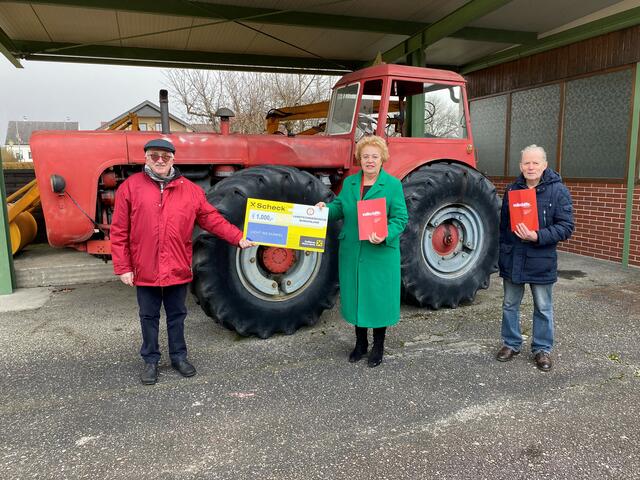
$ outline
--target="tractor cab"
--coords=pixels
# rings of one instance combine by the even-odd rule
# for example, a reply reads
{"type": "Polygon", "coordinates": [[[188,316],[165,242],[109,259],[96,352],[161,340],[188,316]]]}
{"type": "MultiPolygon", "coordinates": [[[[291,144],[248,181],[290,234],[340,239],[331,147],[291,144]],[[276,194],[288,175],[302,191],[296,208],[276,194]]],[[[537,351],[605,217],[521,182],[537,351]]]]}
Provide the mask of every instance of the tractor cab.
{"type": "Polygon", "coordinates": [[[387,138],[392,159],[391,172],[401,178],[417,166],[439,159],[449,159],[475,167],[464,77],[452,72],[396,65],[377,65],[346,75],[335,85],[330,103],[325,134],[329,136],[349,136],[356,142],[365,135],[376,135],[387,138]],[[430,149],[423,149],[427,144],[431,144],[430,149]],[[417,143],[422,147],[415,149],[417,143]]]}

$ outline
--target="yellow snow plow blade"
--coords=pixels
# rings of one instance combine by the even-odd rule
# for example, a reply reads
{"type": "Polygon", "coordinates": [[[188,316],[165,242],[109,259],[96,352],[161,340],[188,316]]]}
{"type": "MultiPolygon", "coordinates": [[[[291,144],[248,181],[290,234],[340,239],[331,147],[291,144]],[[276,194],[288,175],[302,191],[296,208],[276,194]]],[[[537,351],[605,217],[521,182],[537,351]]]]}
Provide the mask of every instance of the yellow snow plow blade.
{"type": "Polygon", "coordinates": [[[30,212],[40,204],[40,198],[39,189],[35,179],[11,195],[7,197],[7,202],[8,217],[12,254],[16,253],[30,243],[36,237],[37,231],[37,224],[30,212]]]}

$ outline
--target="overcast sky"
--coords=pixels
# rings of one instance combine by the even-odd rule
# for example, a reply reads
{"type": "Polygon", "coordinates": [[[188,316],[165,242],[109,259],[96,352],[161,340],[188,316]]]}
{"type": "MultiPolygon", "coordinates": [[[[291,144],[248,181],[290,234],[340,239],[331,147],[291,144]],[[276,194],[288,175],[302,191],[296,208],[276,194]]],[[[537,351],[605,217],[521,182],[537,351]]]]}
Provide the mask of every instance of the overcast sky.
{"type": "MultiPolygon", "coordinates": [[[[161,88],[167,88],[168,83],[161,68],[141,67],[129,67],[48,62],[32,62],[22,61],[23,69],[16,68],[0,54],[0,144],[5,144],[7,121],[15,120],[52,121],[78,121],[80,129],[96,129],[102,121],[108,121],[145,100],[158,104],[158,93],[161,88]]],[[[175,106],[172,110],[170,102],[170,112],[180,115],[175,106]]]]}

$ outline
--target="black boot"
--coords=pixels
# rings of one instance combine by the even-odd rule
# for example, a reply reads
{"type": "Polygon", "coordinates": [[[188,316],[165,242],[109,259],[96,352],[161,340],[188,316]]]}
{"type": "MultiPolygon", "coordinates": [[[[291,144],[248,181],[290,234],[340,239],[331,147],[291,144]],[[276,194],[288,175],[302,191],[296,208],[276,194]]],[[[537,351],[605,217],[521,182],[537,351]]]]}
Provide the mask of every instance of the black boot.
{"type": "Polygon", "coordinates": [[[386,326],[381,328],[373,328],[373,346],[368,358],[368,367],[377,367],[382,362],[384,349],[384,342],[386,330],[386,326]]]}
{"type": "Polygon", "coordinates": [[[354,363],[360,360],[367,352],[368,347],[367,332],[366,328],[355,326],[356,339],[356,343],[354,349],[349,356],[349,362],[354,363]]]}
{"type": "Polygon", "coordinates": [[[144,368],[140,375],[141,382],[145,385],[153,385],[157,383],[158,377],[158,367],[157,363],[145,363],[144,368]]]}

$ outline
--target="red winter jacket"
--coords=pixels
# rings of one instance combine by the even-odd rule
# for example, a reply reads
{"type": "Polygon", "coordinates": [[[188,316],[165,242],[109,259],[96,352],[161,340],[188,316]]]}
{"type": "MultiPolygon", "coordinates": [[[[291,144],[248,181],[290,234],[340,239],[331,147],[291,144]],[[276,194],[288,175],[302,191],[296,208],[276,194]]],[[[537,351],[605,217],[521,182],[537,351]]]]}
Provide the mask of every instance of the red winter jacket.
{"type": "Polygon", "coordinates": [[[192,235],[196,222],[202,228],[236,246],[243,235],[237,227],[230,223],[212,206],[208,203],[201,188],[182,176],[173,179],[161,192],[160,185],[144,173],[137,173],[128,178],[117,190],[111,229],[111,249],[115,275],[133,272],[135,286],[167,286],[187,283],[192,280],[192,235]]]}

